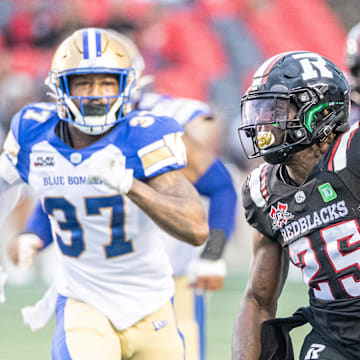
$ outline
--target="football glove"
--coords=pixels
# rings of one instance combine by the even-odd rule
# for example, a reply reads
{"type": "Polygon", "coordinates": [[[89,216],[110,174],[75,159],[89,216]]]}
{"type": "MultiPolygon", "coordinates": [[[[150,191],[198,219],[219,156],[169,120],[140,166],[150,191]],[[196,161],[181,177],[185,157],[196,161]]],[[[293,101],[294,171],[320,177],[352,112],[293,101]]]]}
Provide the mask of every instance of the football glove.
{"type": "Polygon", "coordinates": [[[97,183],[101,182],[110,189],[113,190],[122,195],[126,195],[129,191],[133,182],[133,169],[127,169],[125,166],[126,159],[121,152],[114,154],[107,155],[102,152],[98,152],[93,155],[90,160],[88,173],[89,173],[88,181],[92,183],[97,183]]]}
{"type": "Polygon", "coordinates": [[[227,272],[226,267],[226,263],[224,259],[215,260],[217,261],[198,258],[193,260],[190,264],[188,268],[188,273],[189,279],[191,283],[195,282],[199,276],[216,276],[225,277],[227,272]]]}
{"type": "Polygon", "coordinates": [[[190,264],[188,268],[188,277],[190,282],[193,287],[199,290],[214,291],[219,290],[223,288],[224,279],[226,275],[226,262],[222,259],[215,260],[210,260],[199,258],[195,258],[190,264]]]}

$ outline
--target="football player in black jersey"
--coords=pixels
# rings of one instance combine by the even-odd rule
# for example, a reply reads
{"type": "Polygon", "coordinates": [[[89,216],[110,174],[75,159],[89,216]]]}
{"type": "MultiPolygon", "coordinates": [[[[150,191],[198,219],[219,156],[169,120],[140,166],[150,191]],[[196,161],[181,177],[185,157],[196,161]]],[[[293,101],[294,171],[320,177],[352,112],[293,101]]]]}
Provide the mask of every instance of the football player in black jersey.
{"type": "Polygon", "coordinates": [[[360,359],[360,185],[360,132],[357,122],[349,128],[348,121],[350,94],[350,87],[343,73],[331,61],[315,53],[298,51],[280,54],[266,61],[256,72],[252,84],[241,100],[241,123],[239,134],[243,148],[249,159],[261,157],[266,161],[249,174],[242,190],[243,204],[248,223],[254,228],[253,245],[253,256],[249,279],[236,320],[233,337],[233,360],[250,360],[294,359],[289,330],[310,321],[312,329],[305,339],[301,350],[300,359],[340,360],[351,359],[360,359]],[[301,269],[304,281],[309,286],[309,306],[299,310],[290,318],[276,319],[277,302],[287,276],[289,261],[301,269]]]}

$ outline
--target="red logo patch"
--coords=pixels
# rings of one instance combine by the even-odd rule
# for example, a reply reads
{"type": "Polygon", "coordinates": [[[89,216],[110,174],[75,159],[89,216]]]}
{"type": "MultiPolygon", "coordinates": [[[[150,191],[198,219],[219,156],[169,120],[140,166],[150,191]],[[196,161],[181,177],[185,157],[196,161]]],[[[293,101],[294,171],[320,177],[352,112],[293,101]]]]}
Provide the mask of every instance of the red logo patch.
{"type": "Polygon", "coordinates": [[[287,211],[289,205],[278,202],[277,207],[271,206],[271,207],[269,215],[273,220],[272,227],[273,229],[277,229],[281,228],[289,222],[287,221],[295,216],[287,211]]]}

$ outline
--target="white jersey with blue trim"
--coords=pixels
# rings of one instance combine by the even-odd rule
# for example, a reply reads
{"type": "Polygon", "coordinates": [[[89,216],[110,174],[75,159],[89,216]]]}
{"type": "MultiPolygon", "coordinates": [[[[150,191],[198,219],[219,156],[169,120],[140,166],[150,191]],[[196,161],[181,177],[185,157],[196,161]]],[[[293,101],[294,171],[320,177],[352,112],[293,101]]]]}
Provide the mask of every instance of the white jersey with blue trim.
{"type": "MultiPolygon", "coordinates": [[[[173,98],[169,96],[155,93],[148,93],[144,92],[141,98],[137,105],[137,110],[146,110],[159,116],[167,116],[174,119],[184,128],[192,121],[197,118],[203,116],[213,116],[212,111],[209,105],[200,101],[186,98],[173,98]]],[[[175,276],[181,276],[186,274],[190,263],[198,254],[198,248],[177,240],[160,229],[153,229],[157,232],[157,236],[161,236],[165,244],[166,250],[169,256],[172,268],[175,276]]]]}
{"type": "Polygon", "coordinates": [[[145,110],[150,111],[154,114],[160,116],[166,116],[175,119],[180,125],[184,127],[193,120],[201,116],[212,116],[212,111],[209,105],[203,102],[197,100],[185,98],[173,98],[167,95],[163,95],[155,93],[145,92],[142,95],[137,104],[137,110],[145,110]]]}
{"type": "Polygon", "coordinates": [[[55,133],[55,129],[60,120],[52,103],[29,104],[13,118],[5,149],[7,154],[23,180],[31,185],[38,193],[45,211],[50,219],[53,235],[60,253],[60,269],[57,275],[57,290],[61,295],[89,303],[104,313],[111,321],[117,329],[125,329],[147,315],[157,310],[173,296],[174,290],[171,267],[162,242],[151,233],[158,226],[128,198],[114,193],[102,184],[92,183],[88,180],[88,172],[93,154],[123,154],[126,159],[126,168],[133,168],[135,178],[143,180],[171,170],[179,169],[186,165],[185,149],[181,139],[182,129],[173,119],[135,112],[131,113],[126,119],[114,127],[112,131],[96,142],[83,149],[75,150],[64,143],[55,133]]]}

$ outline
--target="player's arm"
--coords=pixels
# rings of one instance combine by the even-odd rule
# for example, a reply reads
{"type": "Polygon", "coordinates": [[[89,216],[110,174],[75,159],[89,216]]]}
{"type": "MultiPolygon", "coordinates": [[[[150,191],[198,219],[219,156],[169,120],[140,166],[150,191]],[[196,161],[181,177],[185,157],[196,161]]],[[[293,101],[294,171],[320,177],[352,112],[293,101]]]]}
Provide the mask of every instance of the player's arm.
{"type": "Polygon", "coordinates": [[[248,283],[240,304],[240,308],[236,317],[233,335],[232,354],[232,360],[258,360],[261,352],[260,334],[261,324],[266,320],[275,317],[277,306],[277,302],[287,276],[289,260],[287,251],[281,248],[280,245],[255,230],[253,240],[253,256],[248,283]]]}
{"type": "Polygon", "coordinates": [[[153,221],[170,234],[175,237],[190,244],[197,246],[203,244],[209,233],[206,219],[206,215],[199,196],[195,188],[184,176],[180,170],[176,170],[161,174],[149,179],[147,183],[134,179],[127,196],[152,218],[153,221]]]}
{"type": "Polygon", "coordinates": [[[100,153],[94,154],[89,163],[89,180],[94,181],[100,180],[104,185],[122,195],[126,195],[149,216],[154,222],[171,235],[183,241],[196,246],[203,244],[208,236],[209,232],[206,216],[200,197],[193,185],[188,181],[180,170],[186,165],[186,151],[182,139],[182,128],[173,119],[165,117],[156,117],[151,114],[135,117],[128,123],[134,134],[128,141],[141,142],[138,146],[137,155],[142,167],[126,168],[127,158],[120,152],[111,154],[107,157],[100,153]]]}
{"type": "MultiPolygon", "coordinates": [[[[15,207],[20,197],[22,190],[22,186],[23,182],[21,178],[16,170],[5,152],[0,155],[0,221],[0,225],[15,207]]],[[[4,272],[0,265],[0,303],[5,302],[4,286],[6,281],[8,277],[7,273],[4,272]]]]}
{"type": "Polygon", "coordinates": [[[15,207],[21,195],[23,182],[18,173],[7,156],[4,151],[0,156],[0,216],[0,225],[15,207]]]}
{"type": "Polygon", "coordinates": [[[28,268],[32,266],[36,256],[39,251],[50,245],[53,241],[50,222],[48,217],[43,210],[43,209],[39,200],[36,206],[26,223],[24,232],[15,237],[10,243],[8,249],[9,257],[14,264],[24,268],[28,268]]]}
{"type": "Polygon", "coordinates": [[[226,244],[232,233],[234,228],[237,202],[237,194],[230,174],[220,159],[214,156],[205,146],[200,143],[185,131],[183,138],[187,153],[187,165],[183,170],[185,175],[195,186],[199,193],[209,199],[209,214],[208,219],[210,231],[205,248],[201,254],[199,259],[195,259],[193,263],[190,265],[189,272],[190,279],[196,288],[202,288],[206,290],[220,290],[223,286],[223,282],[226,271],[226,264],[222,258],[226,244]]]}

